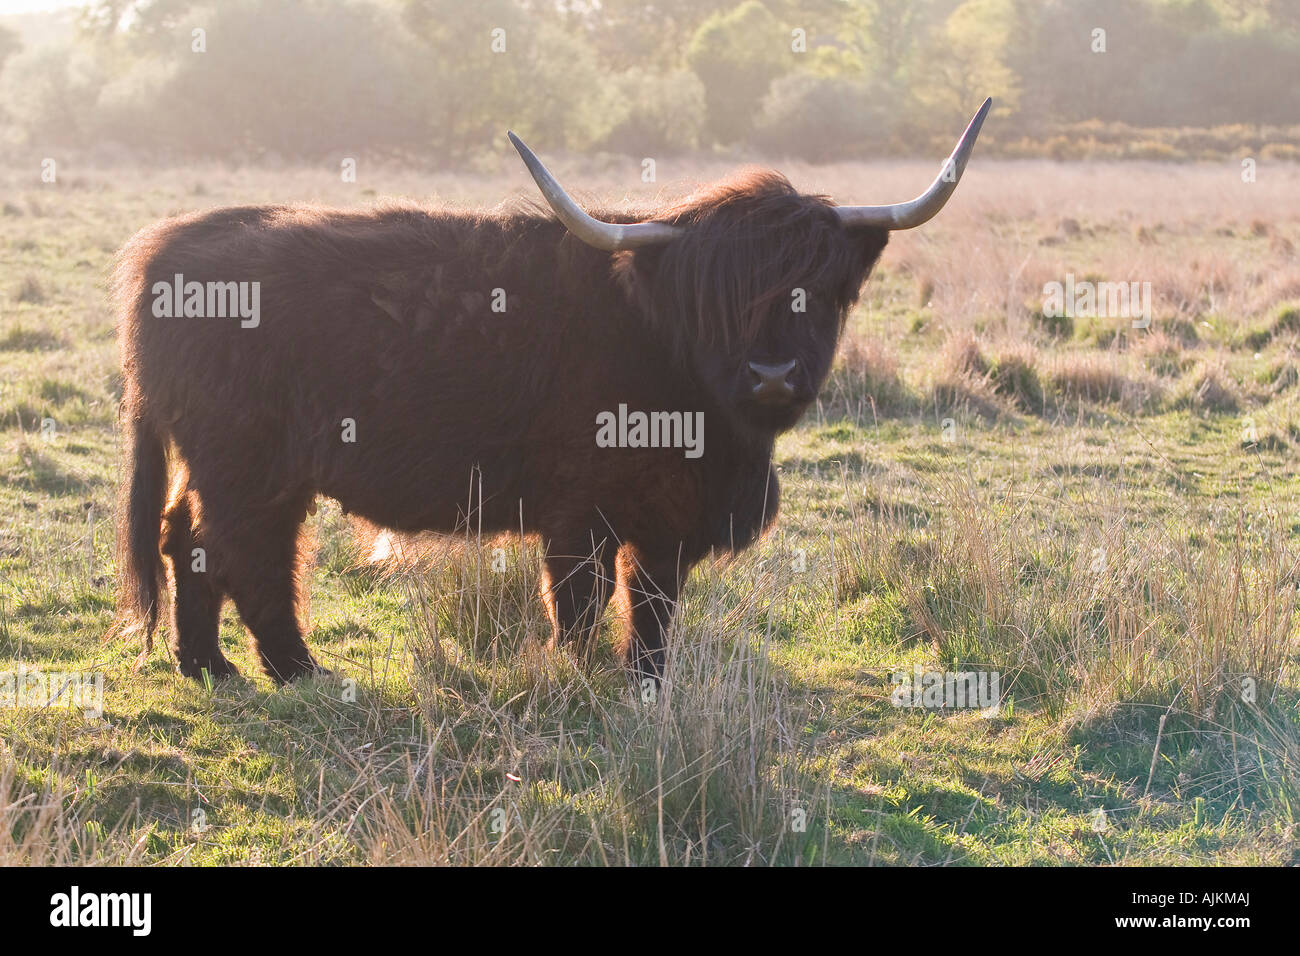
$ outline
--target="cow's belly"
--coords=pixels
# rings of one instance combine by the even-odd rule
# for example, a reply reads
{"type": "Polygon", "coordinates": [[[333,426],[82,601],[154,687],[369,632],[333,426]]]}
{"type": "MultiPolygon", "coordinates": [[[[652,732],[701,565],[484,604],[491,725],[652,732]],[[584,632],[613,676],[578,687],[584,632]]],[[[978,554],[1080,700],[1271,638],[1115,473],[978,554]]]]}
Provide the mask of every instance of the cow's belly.
{"type": "Polygon", "coordinates": [[[317,484],[320,493],[336,499],[344,510],[380,526],[406,532],[429,531],[452,533],[464,530],[494,532],[520,528],[520,497],[513,479],[517,468],[509,464],[481,466],[462,455],[449,454],[429,457],[393,455],[382,458],[364,467],[339,467],[326,469],[317,484]]]}

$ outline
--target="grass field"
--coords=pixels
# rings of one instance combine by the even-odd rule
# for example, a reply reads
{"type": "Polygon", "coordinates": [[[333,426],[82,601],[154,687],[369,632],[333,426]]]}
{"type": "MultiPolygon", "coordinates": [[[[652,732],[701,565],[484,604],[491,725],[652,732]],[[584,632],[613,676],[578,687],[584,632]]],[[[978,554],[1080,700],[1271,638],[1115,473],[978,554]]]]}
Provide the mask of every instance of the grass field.
{"type": "MultiPolygon", "coordinates": [[[[58,184],[40,184],[37,170],[0,173],[0,668],[104,674],[102,718],[62,706],[0,708],[0,863],[1003,864],[1298,863],[1300,736],[1297,593],[1300,528],[1300,166],[1261,164],[1257,183],[1242,183],[1237,165],[982,163],[977,157],[950,208],[922,231],[895,235],[852,318],[837,368],[816,409],[776,446],[784,499],[776,532],[730,564],[699,568],[686,591],[664,692],[647,704],[605,648],[589,668],[540,647],[548,626],[535,594],[541,563],[535,542],[401,541],[391,561],[371,562],[373,540],[325,501],[316,515],[309,643],[336,676],[278,690],[263,676],[204,687],[178,677],[163,645],[136,670],[138,643],[101,639],[111,626],[119,375],[105,280],[115,248],[156,217],[219,204],[307,200],[346,204],[394,194],[486,206],[527,190],[522,168],[458,177],[364,170],[356,186],[327,169],[137,172],[61,169],[58,184]],[[1003,703],[997,712],[895,708],[893,672],[912,669],[999,671],[1003,703]],[[1084,279],[1152,283],[1151,327],[1120,317],[1043,317],[1044,282],[1084,279]]],[[[890,202],[916,193],[934,171],[931,164],[783,166],[796,185],[850,202],[890,202]]],[[[651,199],[658,189],[608,166],[558,161],[553,168],[590,197],[651,199]]],[[[257,673],[236,614],[226,607],[224,651],[245,674],[257,673]]],[[[659,172],[666,181],[708,181],[726,170],[712,161],[659,172]]]]}

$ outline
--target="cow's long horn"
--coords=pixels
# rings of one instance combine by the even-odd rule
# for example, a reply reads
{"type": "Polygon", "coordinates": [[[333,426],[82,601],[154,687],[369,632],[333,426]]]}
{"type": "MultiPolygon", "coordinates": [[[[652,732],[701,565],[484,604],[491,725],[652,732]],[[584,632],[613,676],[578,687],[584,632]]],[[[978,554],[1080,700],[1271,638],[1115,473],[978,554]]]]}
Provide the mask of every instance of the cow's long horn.
{"type": "Polygon", "coordinates": [[[608,251],[628,250],[668,242],[680,234],[680,228],[666,223],[648,222],[625,224],[603,222],[588,215],[563,189],[532,151],[512,132],[508,132],[508,137],[517,150],[553,211],[570,232],[589,245],[608,251]]]}
{"type": "Polygon", "coordinates": [[[835,209],[846,227],[879,227],[891,230],[910,229],[925,223],[940,211],[954,191],[963,173],[983,122],[992,104],[992,99],[988,97],[972,119],[953,152],[945,162],[939,175],[925,192],[911,201],[889,205],[871,206],[840,206],[835,209]]]}

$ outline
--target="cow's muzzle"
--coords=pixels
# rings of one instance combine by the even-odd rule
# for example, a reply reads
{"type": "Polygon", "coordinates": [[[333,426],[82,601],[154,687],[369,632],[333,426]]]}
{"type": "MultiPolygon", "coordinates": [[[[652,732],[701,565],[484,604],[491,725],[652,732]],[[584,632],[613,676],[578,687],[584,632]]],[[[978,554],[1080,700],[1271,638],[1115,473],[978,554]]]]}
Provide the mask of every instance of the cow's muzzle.
{"type": "Polygon", "coordinates": [[[779,405],[789,404],[795,396],[795,389],[788,379],[797,366],[797,360],[791,360],[782,365],[765,365],[753,362],[748,363],[752,387],[752,397],[757,401],[764,404],[779,405]]]}

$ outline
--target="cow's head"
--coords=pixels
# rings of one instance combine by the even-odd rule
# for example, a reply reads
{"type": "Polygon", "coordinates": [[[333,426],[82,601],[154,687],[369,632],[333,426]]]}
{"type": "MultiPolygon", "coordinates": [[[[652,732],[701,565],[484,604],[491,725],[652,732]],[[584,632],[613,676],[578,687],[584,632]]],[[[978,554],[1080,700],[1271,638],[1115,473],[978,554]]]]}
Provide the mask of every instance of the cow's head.
{"type": "Polygon", "coordinates": [[[986,99],[932,185],[913,201],[883,206],[835,206],[827,197],[800,195],[781,174],[751,170],[705,190],[645,222],[609,222],[592,218],[573,201],[535,156],[512,132],[509,136],[556,215],[573,235],[596,248],[617,253],[613,269],[652,325],[739,428],[769,436],[792,427],[815,398],[830,370],[844,321],[891,230],[914,228],[935,216],[955,190],[992,101],[986,99]]]}

